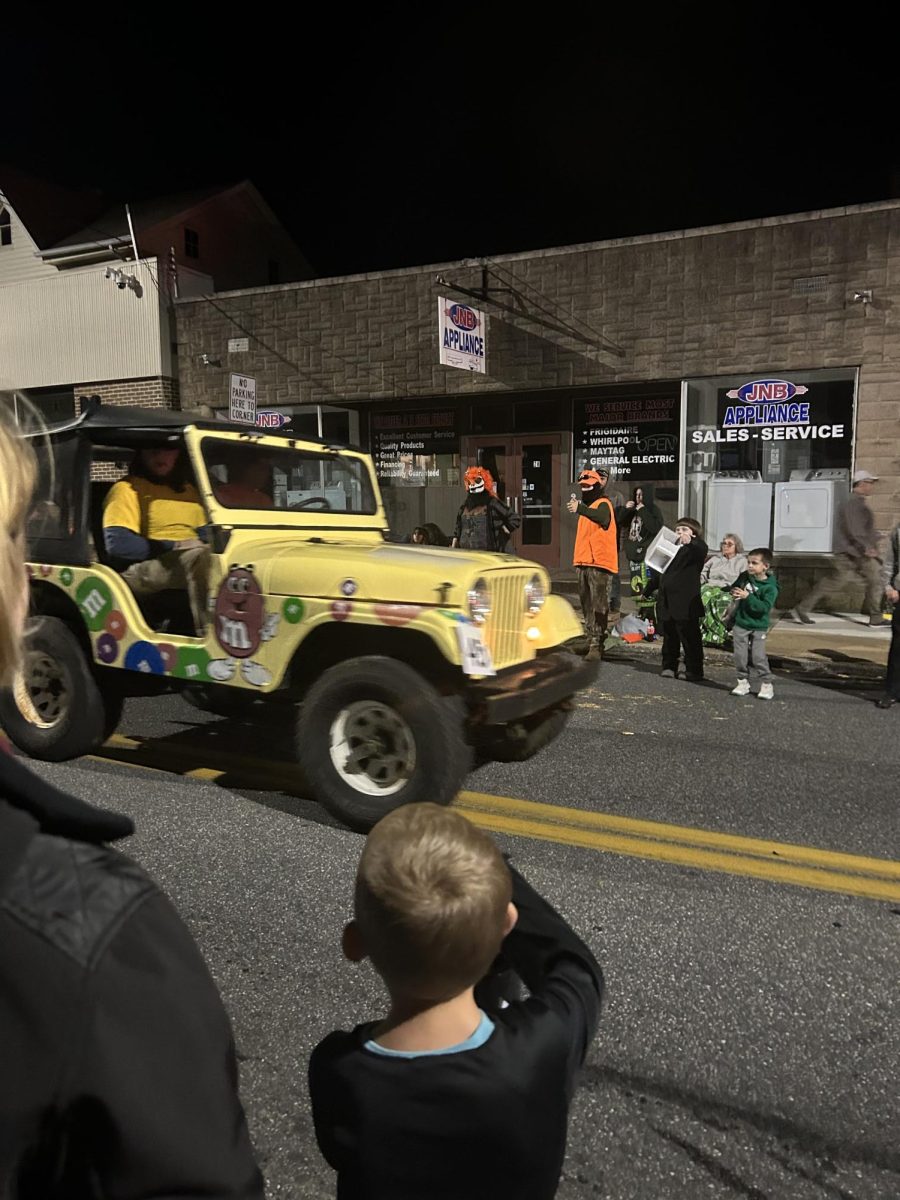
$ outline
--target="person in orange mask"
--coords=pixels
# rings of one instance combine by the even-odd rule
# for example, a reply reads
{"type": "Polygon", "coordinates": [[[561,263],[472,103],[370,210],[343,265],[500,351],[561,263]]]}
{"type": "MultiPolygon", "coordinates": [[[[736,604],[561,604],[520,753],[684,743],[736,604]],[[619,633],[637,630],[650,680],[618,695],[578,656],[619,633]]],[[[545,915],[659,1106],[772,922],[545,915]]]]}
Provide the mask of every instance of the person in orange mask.
{"type": "Polygon", "coordinates": [[[611,583],[618,570],[618,537],[612,502],[604,492],[609,479],[609,469],[601,465],[596,469],[585,469],[579,474],[580,500],[574,493],[566,507],[570,513],[579,515],[573,560],[579,580],[579,592],[588,644],[586,661],[600,660],[607,633],[611,583]]]}

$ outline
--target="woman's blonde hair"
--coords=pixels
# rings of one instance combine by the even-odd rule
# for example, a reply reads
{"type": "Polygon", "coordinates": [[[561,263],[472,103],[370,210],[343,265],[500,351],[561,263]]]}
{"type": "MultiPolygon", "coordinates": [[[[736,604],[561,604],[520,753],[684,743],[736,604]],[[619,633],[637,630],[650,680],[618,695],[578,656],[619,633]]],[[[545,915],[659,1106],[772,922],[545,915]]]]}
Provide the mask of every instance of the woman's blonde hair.
{"type": "Polygon", "coordinates": [[[0,686],[8,686],[21,661],[23,624],[26,590],[24,559],[26,522],[36,481],[36,461],[29,443],[16,435],[15,426],[0,402],[0,686]]]}

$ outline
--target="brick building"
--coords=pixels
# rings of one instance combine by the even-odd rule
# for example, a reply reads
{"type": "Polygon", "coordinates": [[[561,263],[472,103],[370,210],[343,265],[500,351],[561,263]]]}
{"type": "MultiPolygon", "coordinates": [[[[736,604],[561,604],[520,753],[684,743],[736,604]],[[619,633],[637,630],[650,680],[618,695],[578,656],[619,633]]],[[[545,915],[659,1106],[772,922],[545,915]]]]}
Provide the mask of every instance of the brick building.
{"type": "Polygon", "coordinates": [[[449,529],[461,498],[460,471],[477,458],[492,467],[507,498],[525,517],[515,548],[553,568],[570,563],[574,524],[563,507],[580,466],[603,457],[617,469],[614,490],[627,493],[637,484],[654,484],[668,522],[686,510],[705,523],[711,542],[733,527],[753,541],[777,540],[785,600],[811,580],[830,544],[830,508],[845,495],[851,470],[864,466],[882,478],[872,502],[880,528],[889,529],[900,511],[900,202],[892,201],[456,263],[263,287],[178,300],[176,314],[183,405],[226,406],[230,371],[256,378],[259,407],[295,415],[295,426],[360,441],[374,452],[392,525],[402,532],[429,520],[449,529]],[[484,314],[486,373],[440,365],[438,304],[448,312],[455,303],[484,314]]]}

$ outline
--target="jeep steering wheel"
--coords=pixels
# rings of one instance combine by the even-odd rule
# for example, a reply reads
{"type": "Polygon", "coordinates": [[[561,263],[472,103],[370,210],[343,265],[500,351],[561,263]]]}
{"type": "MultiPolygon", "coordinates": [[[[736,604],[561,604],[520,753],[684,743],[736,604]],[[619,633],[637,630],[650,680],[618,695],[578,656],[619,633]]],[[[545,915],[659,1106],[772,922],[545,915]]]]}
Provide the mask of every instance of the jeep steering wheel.
{"type": "Polygon", "coordinates": [[[314,508],[332,512],[332,506],[329,500],[323,496],[313,496],[305,499],[289,507],[288,511],[297,511],[309,508],[314,508]]]}

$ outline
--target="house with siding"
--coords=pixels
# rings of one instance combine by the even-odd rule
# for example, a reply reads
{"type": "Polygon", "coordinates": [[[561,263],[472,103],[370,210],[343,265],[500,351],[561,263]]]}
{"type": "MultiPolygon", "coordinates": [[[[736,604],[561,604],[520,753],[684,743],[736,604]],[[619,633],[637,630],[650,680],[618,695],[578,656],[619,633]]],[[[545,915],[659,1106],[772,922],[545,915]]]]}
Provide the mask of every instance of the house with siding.
{"type": "Polygon", "coordinates": [[[176,297],[208,295],[222,289],[310,279],[314,272],[303,254],[250,180],[136,203],[113,203],[98,191],[67,189],[30,176],[14,168],[0,166],[0,394],[25,394],[53,421],[76,413],[81,395],[98,395],[107,403],[177,406],[179,370],[172,306],[176,297]]]}

